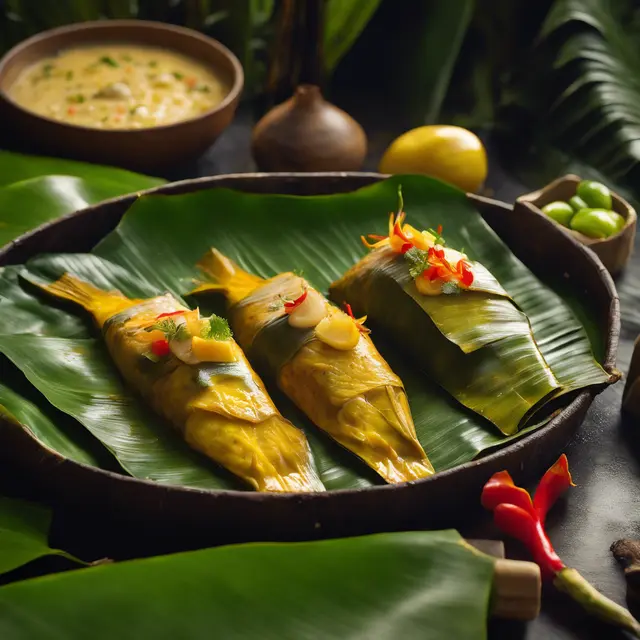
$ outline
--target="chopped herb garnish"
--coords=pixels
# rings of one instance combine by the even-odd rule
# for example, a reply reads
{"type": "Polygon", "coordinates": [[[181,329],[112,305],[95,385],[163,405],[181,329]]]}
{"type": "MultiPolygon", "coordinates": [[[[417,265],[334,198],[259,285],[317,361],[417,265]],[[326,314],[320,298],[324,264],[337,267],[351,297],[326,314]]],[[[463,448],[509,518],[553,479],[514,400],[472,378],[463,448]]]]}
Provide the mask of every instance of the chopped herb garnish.
{"type": "Polygon", "coordinates": [[[126,62],[130,62],[132,61],[132,57],[130,55],[126,54],[120,56],[122,60],[126,62]]]}
{"type": "Polygon", "coordinates": [[[412,278],[418,278],[429,266],[428,251],[413,247],[404,254],[405,258],[409,263],[409,272],[412,278]]]}
{"type": "Polygon", "coordinates": [[[443,282],[442,289],[443,294],[451,295],[454,294],[459,294],[461,290],[459,286],[456,282],[451,281],[443,282]]]}
{"type": "Polygon", "coordinates": [[[113,67],[118,67],[120,66],[118,62],[111,57],[109,56],[104,56],[100,58],[99,62],[106,65],[113,67]]]}
{"type": "Polygon", "coordinates": [[[66,78],[66,80],[72,80],[74,75],[74,73],[72,70],[68,70],[70,71],[67,71],[65,76],[66,78]]]}
{"type": "Polygon", "coordinates": [[[184,79],[184,74],[174,71],[172,74],[176,80],[180,80],[179,81],[184,79]]]}
{"type": "Polygon", "coordinates": [[[281,297],[269,305],[268,310],[272,312],[280,309],[283,308],[284,304],[284,299],[281,297]]]}
{"type": "Polygon", "coordinates": [[[209,319],[209,325],[203,329],[201,334],[204,339],[223,341],[230,340],[233,335],[228,323],[227,320],[214,314],[209,319]]]}
{"type": "Polygon", "coordinates": [[[209,86],[207,85],[200,85],[196,87],[191,89],[192,91],[196,91],[204,93],[209,93],[211,90],[209,86]]]}
{"type": "Polygon", "coordinates": [[[196,384],[201,387],[206,388],[211,386],[211,376],[210,372],[202,369],[198,369],[196,375],[196,384]]]}
{"type": "Polygon", "coordinates": [[[75,94],[77,95],[68,96],[67,99],[68,102],[76,104],[80,104],[85,102],[85,98],[83,94],[75,94]]]}
{"type": "Polygon", "coordinates": [[[179,341],[188,339],[190,335],[184,324],[176,325],[176,322],[171,318],[166,318],[155,323],[144,330],[149,331],[158,330],[164,333],[165,336],[168,341],[174,340],[179,341]]]}
{"type": "Polygon", "coordinates": [[[51,76],[52,72],[55,67],[55,65],[51,64],[45,64],[42,69],[43,77],[47,78],[51,76]]]}
{"type": "Polygon", "coordinates": [[[158,62],[154,60],[150,61],[149,61],[148,65],[153,68],[157,67],[158,66],[158,62]]]}

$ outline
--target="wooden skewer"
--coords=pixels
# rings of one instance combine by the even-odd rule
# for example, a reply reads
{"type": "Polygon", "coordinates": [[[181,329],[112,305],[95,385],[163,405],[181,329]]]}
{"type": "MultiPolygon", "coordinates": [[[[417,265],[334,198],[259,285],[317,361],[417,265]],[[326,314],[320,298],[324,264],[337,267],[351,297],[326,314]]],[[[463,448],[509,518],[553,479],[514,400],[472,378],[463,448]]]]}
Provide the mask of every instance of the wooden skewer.
{"type": "Polygon", "coordinates": [[[529,562],[505,559],[504,545],[501,541],[487,540],[468,540],[469,543],[481,551],[496,558],[490,606],[490,614],[494,617],[521,620],[532,620],[538,616],[541,603],[541,576],[539,567],[535,563],[529,562]]]}

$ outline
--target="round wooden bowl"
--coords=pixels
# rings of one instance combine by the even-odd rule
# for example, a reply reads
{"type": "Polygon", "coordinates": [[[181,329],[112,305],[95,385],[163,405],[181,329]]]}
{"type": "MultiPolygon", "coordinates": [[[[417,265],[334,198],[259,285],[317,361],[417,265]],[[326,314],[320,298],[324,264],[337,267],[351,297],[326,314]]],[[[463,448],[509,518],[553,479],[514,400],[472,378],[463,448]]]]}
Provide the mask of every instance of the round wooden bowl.
{"type": "MultiPolygon", "coordinates": [[[[625,226],[617,233],[607,238],[601,239],[590,238],[576,231],[567,228],[554,221],[555,225],[575,238],[596,253],[604,265],[613,276],[619,273],[627,265],[633,250],[637,221],[637,216],[633,207],[619,195],[612,193],[612,209],[625,219],[625,226]]],[[[545,215],[540,209],[553,201],[567,201],[576,194],[577,185],[583,180],[575,175],[569,174],[555,180],[539,190],[520,196],[516,201],[515,211],[519,216],[523,208],[531,207],[541,215],[545,215]]]]}
{"type": "Polygon", "coordinates": [[[152,172],[194,157],[204,152],[228,125],[233,118],[244,83],[243,71],[240,63],[233,53],[217,41],[189,29],[155,22],[136,20],[105,20],[75,24],[43,32],[17,45],[0,60],[0,118],[8,135],[28,141],[32,147],[42,152],[99,163],[120,166],[139,171],[152,172]],[[151,46],[175,51],[203,63],[215,71],[230,88],[226,98],[215,108],[195,118],[167,125],[135,130],[105,130],[65,123],[36,114],[21,107],[8,96],[8,90],[24,68],[46,57],[56,55],[59,51],[70,48],[105,43],[121,43],[151,46]]]}
{"type": "MultiPolygon", "coordinates": [[[[589,389],[567,398],[565,407],[548,425],[487,456],[413,483],[323,493],[275,495],[233,491],[208,491],[156,484],[69,461],[44,448],[22,428],[0,421],[0,470],[6,464],[37,487],[38,492],[56,506],[83,510],[83,539],[101,537],[107,549],[125,549],[124,555],[147,554],[219,543],[259,540],[302,540],[408,529],[453,526],[478,511],[481,488],[493,473],[507,468],[517,481],[537,476],[556,458],[581,423],[599,389],[589,389]]],[[[490,199],[468,195],[483,217],[521,259],[542,279],[565,274],[567,286],[591,305],[605,349],[604,367],[613,374],[619,333],[619,302],[611,278],[596,256],[546,218],[526,208],[516,217],[510,206],[490,199]]],[[[99,204],[38,228],[0,250],[0,264],[21,263],[38,254],[49,252],[86,252],[114,228],[137,196],[129,195],[99,204]]],[[[242,174],[188,180],[159,187],[147,193],[182,194],[215,187],[227,187],[247,192],[309,195],[348,192],[383,179],[382,175],[370,173],[242,174]]]]}

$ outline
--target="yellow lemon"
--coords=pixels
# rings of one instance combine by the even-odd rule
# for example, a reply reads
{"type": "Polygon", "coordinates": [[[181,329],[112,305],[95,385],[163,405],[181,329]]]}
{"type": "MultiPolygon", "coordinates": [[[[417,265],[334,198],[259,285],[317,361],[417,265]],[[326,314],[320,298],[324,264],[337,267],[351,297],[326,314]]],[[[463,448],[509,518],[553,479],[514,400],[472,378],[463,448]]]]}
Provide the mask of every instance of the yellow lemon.
{"type": "Polygon", "coordinates": [[[403,134],[390,144],[383,156],[379,166],[379,172],[388,174],[413,173],[428,175],[450,183],[466,191],[474,192],[483,184],[487,174],[487,161],[486,152],[479,138],[470,131],[460,127],[445,125],[431,125],[415,128],[403,134]]]}

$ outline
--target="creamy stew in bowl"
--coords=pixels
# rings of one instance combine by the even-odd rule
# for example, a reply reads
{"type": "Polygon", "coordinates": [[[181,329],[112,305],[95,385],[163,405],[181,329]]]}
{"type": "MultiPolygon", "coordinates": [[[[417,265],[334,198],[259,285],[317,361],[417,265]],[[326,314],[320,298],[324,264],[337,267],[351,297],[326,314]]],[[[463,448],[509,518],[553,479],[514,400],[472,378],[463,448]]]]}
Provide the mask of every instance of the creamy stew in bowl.
{"type": "Polygon", "coordinates": [[[227,95],[229,88],[215,73],[204,65],[176,52],[155,48],[131,45],[109,45],[105,44],[65,50],[54,57],[43,59],[23,70],[7,92],[10,98],[23,108],[43,116],[71,124],[104,129],[137,129],[169,124],[193,118],[217,106],[227,95]]]}

